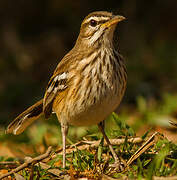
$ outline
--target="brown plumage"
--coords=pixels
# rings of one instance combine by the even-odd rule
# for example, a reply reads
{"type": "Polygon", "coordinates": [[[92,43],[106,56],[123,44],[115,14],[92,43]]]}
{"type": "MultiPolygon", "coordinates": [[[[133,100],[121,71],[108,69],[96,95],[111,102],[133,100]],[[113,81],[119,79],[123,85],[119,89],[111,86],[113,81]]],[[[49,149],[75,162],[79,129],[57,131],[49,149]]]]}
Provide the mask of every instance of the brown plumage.
{"type": "Polygon", "coordinates": [[[29,121],[28,125],[42,114],[47,118],[49,117],[52,112],[55,112],[61,124],[63,141],[63,167],[65,167],[65,139],[68,129],[68,125],[70,124],[78,126],[85,126],[97,124],[102,132],[104,137],[109,145],[113,155],[116,161],[119,161],[105,133],[104,134],[103,123],[104,119],[118,106],[123,96],[126,86],[127,75],[126,74],[126,69],[122,58],[113,46],[113,36],[116,24],[126,18],[119,16],[115,16],[111,13],[102,11],[98,11],[90,14],[83,20],[78,38],[75,45],[71,51],[67,54],[64,57],[58,65],[54,73],[49,82],[43,99],[16,118],[8,127],[7,132],[17,134],[21,133],[25,129],[23,126],[24,121],[29,121]],[[30,111],[34,108],[33,112],[30,111]]]}

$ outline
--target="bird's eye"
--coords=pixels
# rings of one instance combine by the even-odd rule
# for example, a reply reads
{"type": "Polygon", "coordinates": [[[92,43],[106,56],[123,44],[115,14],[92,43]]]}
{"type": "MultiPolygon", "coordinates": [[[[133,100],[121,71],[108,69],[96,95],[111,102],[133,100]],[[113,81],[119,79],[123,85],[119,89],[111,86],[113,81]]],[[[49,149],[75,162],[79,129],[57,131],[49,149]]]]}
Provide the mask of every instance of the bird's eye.
{"type": "Polygon", "coordinates": [[[93,19],[90,20],[90,24],[93,28],[94,27],[97,25],[97,21],[93,19]]]}

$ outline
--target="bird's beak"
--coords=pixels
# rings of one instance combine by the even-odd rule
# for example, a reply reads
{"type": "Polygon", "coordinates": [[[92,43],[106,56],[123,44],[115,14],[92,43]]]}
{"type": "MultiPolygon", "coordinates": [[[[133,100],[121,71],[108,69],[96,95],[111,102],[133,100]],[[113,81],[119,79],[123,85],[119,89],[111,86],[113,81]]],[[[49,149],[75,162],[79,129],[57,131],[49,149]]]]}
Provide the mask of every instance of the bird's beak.
{"type": "Polygon", "coordinates": [[[117,24],[117,23],[126,19],[125,17],[118,15],[116,17],[115,15],[112,19],[101,25],[101,27],[106,28],[108,28],[115,24],[117,24]]]}

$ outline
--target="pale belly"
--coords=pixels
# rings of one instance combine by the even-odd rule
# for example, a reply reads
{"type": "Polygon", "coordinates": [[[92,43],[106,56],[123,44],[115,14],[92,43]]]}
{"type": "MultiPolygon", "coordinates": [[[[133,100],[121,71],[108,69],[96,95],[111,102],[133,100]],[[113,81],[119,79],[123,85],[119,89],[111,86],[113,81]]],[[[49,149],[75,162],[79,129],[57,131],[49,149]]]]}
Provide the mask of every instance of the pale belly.
{"type": "Polygon", "coordinates": [[[104,92],[100,91],[100,95],[96,96],[94,95],[96,94],[94,91],[92,92],[91,93],[92,98],[86,98],[88,96],[82,91],[81,91],[83,94],[80,99],[85,98],[84,102],[85,103],[80,103],[76,101],[76,104],[73,104],[69,107],[68,107],[66,120],[68,124],[74,125],[77,126],[87,126],[97,124],[102,121],[106,119],[116,108],[119,105],[123,95],[123,93],[121,93],[121,89],[124,87],[120,86],[122,87],[116,88],[119,90],[115,93],[115,88],[112,89],[108,89],[104,92]],[[93,102],[93,100],[95,97],[95,102],[93,102]]]}
{"type": "Polygon", "coordinates": [[[68,123],[72,125],[79,126],[86,126],[98,124],[100,122],[106,119],[116,108],[119,104],[121,99],[122,98],[113,96],[108,99],[106,99],[103,101],[91,106],[86,110],[82,112],[77,114],[77,112],[72,118],[68,118],[68,123]]]}

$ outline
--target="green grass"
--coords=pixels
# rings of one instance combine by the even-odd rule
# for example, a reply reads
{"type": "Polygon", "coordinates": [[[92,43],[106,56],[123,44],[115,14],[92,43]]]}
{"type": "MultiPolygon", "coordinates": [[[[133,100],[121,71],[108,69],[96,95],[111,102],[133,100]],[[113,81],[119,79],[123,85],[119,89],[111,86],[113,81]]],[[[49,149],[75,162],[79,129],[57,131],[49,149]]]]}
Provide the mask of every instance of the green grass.
{"type": "MultiPolygon", "coordinates": [[[[124,172],[118,172],[113,168],[108,167],[114,162],[108,147],[103,146],[103,139],[101,134],[95,126],[89,128],[88,127],[82,128],[70,127],[68,138],[69,145],[75,143],[83,139],[83,137],[90,141],[101,139],[99,147],[80,150],[76,146],[74,151],[66,156],[67,157],[66,170],[72,178],[83,177],[88,177],[92,179],[99,179],[104,174],[116,178],[126,177],[130,179],[151,179],[155,176],[177,176],[177,145],[171,142],[164,137],[163,134],[158,134],[156,138],[156,142],[146,151],[143,153],[134,161],[130,165],[124,172]]],[[[173,118],[177,108],[177,96],[173,95],[165,95],[161,101],[147,101],[142,97],[137,97],[137,106],[130,114],[126,114],[124,110],[119,116],[115,112],[110,116],[106,122],[106,132],[109,138],[125,138],[124,143],[118,146],[113,146],[117,154],[123,161],[127,162],[131,157],[140,147],[145,142],[142,142],[137,144],[126,141],[130,138],[136,136],[135,130],[139,128],[143,128],[144,125],[147,126],[146,131],[142,134],[141,138],[145,140],[152,134],[154,126],[165,127],[168,125],[168,118],[165,117],[173,118]],[[130,123],[130,127],[126,122],[134,115],[134,121],[130,123]]],[[[52,118],[42,123],[41,121],[29,128],[26,132],[19,136],[7,135],[0,136],[1,142],[14,141],[17,145],[26,143],[35,152],[32,156],[36,156],[40,153],[38,147],[41,146],[45,149],[50,145],[52,145],[54,150],[58,145],[62,146],[60,128],[55,117],[52,118]]],[[[26,168],[19,172],[26,179],[34,178],[32,179],[53,179],[57,177],[48,171],[52,169],[56,169],[63,171],[61,167],[62,161],[62,156],[60,155],[46,163],[51,167],[48,169],[43,169],[38,163],[33,166],[26,168]]],[[[12,158],[0,156],[0,162],[5,161],[13,161],[18,162],[16,166],[21,163],[18,158],[12,158]]],[[[10,167],[1,165],[0,169],[6,169],[10,171],[10,167]]]]}

